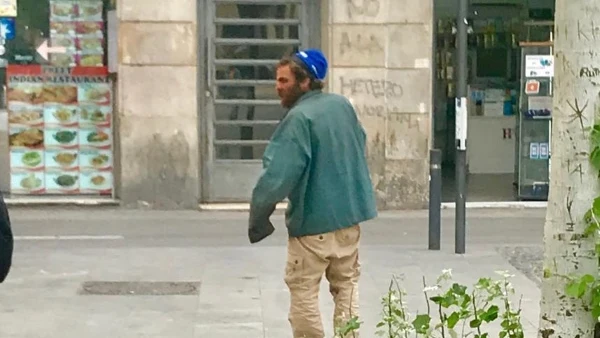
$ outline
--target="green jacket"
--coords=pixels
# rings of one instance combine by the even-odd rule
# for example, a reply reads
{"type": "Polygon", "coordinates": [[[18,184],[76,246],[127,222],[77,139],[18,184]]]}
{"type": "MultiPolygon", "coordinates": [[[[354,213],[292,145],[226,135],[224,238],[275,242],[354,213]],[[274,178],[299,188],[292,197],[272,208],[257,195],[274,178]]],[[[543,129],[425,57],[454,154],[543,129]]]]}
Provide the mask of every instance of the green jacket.
{"type": "Polygon", "coordinates": [[[249,236],[252,243],[258,242],[272,233],[274,229],[269,219],[277,204],[287,197],[289,201],[286,217],[286,223],[290,237],[295,237],[325,233],[357,224],[375,218],[377,214],[375,197],[366,160],[366,135],[350,102],[341,95],[312,91],[303,95],[291,109],[275,131],[264,154],[263,161],[263,171],[252,193],[249,226],[249,236]]]}

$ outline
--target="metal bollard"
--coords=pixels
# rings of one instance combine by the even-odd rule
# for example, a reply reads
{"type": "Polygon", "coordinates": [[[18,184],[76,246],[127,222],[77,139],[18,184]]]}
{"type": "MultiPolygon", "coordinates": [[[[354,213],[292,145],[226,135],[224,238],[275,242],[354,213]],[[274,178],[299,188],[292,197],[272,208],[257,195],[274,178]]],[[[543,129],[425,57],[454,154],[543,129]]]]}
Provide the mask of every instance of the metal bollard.
{"type": "Polygon", "coordinates": [[[442,184],[441,164],[442,160],[441,151],[438,149],[430,149],[430,176],[429,199],[429,250],[440,250],[441,246],[440,242],[441,240],[441,206],[442,184]]]}
{"type": "Polygon", "coordinates": [[[465,208],[467,187],[466,182],[466,150],[457,150],[456,159],[456,198],[455,221],[455,254],[466,254],[466,212],[465,208]]]}

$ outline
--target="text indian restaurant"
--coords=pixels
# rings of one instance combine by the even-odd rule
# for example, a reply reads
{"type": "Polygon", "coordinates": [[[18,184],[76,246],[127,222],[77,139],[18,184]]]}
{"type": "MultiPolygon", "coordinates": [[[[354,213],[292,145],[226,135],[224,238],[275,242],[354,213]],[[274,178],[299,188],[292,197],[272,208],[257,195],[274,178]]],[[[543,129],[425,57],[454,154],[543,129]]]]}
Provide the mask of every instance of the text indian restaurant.
{"type": "Polygon", "coordinates": [[[77,196],[81,198],[112,198],[114,194],[113,159],[113,80],[107,65],[107,20],[114,12],[114,2],[98,0],[14,0],[0,2],[0,81],[3,85],[0,106],[0,191],[14,200],[20,198],[77,196]]]}

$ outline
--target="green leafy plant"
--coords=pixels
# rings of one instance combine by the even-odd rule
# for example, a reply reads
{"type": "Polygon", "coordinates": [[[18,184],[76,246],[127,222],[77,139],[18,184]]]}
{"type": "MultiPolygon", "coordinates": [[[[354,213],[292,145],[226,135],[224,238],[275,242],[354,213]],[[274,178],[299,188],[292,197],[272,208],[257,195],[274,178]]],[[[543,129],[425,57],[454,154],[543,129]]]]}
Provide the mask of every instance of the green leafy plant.
{"type": "MultiPolygon", "coordinates": [[[[388,337],[407,337],[411,333],[415,325],[414,322],[410,322],[410,314],[408,313],[404,303],[404,297],[407,295],[405,290],[401,288],[397,278],[393,277],[386,294],[382,299],[382,319],[377,325],[377,333],[379,336],[383,336],[387,333],[388,337]]],[[[425,325],[425,323],[421,323],[417,325],[425,325]]],[[[424,320],[418,318],[415,320],[424,320]]]]}
{"type": "MultiPolygon", "coordinates": [[[[515,291],[509,280],[512,276],[505,272],[499,272],[501,278],[496,280],[489,278],[482,278],[470,289],[466,286],[452,281],[451,270],[444,270],[433,285],[428,286],[424,277],[423,279],[424,293],[427,312],[412,314],[407,307],[405,300],[407,293],[401,286],[397,277],[393,277],[387,292],[382,298],[382,317],[377,326],[377,336],[384,338],[434,337],[449,338],[465,337],[488,338],[490,334],[483,329],[487,324],[498,323],[501,328],[500,338],[524,338],[521,320],[521,306],[514,308],[509,298],[515,291]]],[[[341,338],[353,331],[342,330],[336,331],[345,334],[335,336],[341,338]]],[[[349,327],[358,320],[354,317],[344,328],[349,327]]]]}
{"type": "Polygon", "coordinates": [[[355,333],[359,330],[362,323],[362,322],[359,321],[358,317],[353,317],[345,322],[344,321],[342,325],[335,328],[335,334],[334,338],[353,338],[357,335],[353,334],[355,333]]]}

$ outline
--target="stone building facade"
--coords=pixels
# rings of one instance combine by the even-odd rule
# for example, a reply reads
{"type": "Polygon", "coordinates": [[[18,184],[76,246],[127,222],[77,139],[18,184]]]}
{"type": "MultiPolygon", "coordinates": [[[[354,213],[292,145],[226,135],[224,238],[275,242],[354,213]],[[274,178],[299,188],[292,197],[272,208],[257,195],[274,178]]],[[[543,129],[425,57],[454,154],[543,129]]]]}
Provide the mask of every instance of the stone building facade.
{"type": "MultiPolygon", "coordinates": [[[[115,114],[118,133],[116,152],[120,166],[117,195],[125,206],[145,204],[159,208],[193,208],[204,202],[244,202],[243,198],[256,175],[256,168],[242,184],[235,183],[234,170],[216,182],[210,182],[213,176],[227,171],[226,162],[213,171],[208,168],[212,152],[210,144],[215,129],[207,125],[214,114],[207,105],[210,95],[211,49],[213,22],[207,19],[216,0],[119,0],[117,4],[118,30],[118,64],[115,114]],[[211,198],[211,191],[222,188],[235,189],[245,189],[241,199],[211,198]]],[[[416,209],[426,207],[428,198],[428,156],[431,140],[432,109],[433,1],[407,0],[305,0],[296,2],[301,6],[310,6],[314,11],[307,11],[300,26],[307,26],[313,33],[308,45],[322,48],[329,58],[330,70],[327,79],[327,90],[345,95],[352,101],[368,135],[368,156],[380,209],[416,209]]]]}

